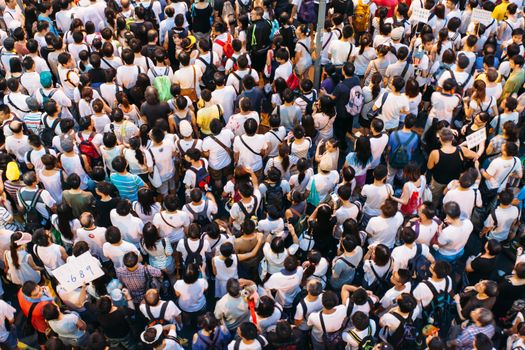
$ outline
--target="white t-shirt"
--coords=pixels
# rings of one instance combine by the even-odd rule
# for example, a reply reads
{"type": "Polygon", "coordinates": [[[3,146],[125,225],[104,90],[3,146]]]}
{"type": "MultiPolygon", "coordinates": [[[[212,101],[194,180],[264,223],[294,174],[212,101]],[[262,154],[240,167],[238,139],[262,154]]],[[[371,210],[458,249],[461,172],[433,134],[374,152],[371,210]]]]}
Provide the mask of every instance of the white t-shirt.
{"type": "Polygon", "coordinates": [[[106,242],[105,236],[106,228],[102,227],[96,227],[95,229],[89,230],[82,228],[77,229],[75,243],[79,241],[83,241],[87,243],[90,249],[91,254],[103,260],[107,260],[103,253],[103,246],[106,242]]]}
{"type": "Polygon", "coordinates": [[[110,217],[112,225],[120,228],[121,233],[124,240],[133,244],[138,245],[139,242],[142,236],[142,231],[144,224],[141,219],[130,214],[123,216],[117,214],[116,209],[112,209],[110,213],[110,217]]]}
{"type": "Polygon", "coordinates": [[[266,149],[266,140],[264,135],[256,134],[252,136],[245,135],[237,136],[234,141],[233,145],[233,149],[235,153],[239,152],[239,158],[237,164],[239,166],[247,166],[252,167],[253,171],[257,171],[263,168],[263,161],[261,156],[261,152],[266,149]]]}
{"type": "Polygon", "coordinates": [[[212,97],[211,104],[219,104],[223,109],[223,117],[226,123],[227,123],[230,117],[234,112],[234,102],[237,96],[236,90],[231,86],[226,86],[223,88],[217,89],[212,92],[212,97]]]}
{"type": "MultiPolygon", "coordinates": [[[[418,302],[419,305],[425,307],[429,305],[433,298],[433,294],[429,287],[424,283],[419,283],[412,293],[418,302]]],[[[439,281],[435,281],[431,279],[427,279],[435,288],[438,293],[444,290],[447,283],[446,279],[448,279],[448,291],[452,291],[452,282],[449,276],[445,277],[447,278],[439,281]]]]}
{"type": "Polygon", "coordinates": [[[370,144],[372,156],[373,159],[371,165],[370,163],[370,168],[373,169],[378,165],[380,164],[381,156],[382,155],[384,150],[388,143],[389,139],[388,134],[384,133],[377,137],[370,137],[370,144]]]}
{"type": "Polygon", "coordinates": [[[206,279],[200,278],[194,283],[189,285],[182,280],[178,280],[174,285],[174,290],[180,294],[178,298],[178,304],[180,309],[186,312],[196,312],[203,309],[206,305],[206,299],[204,293],[208,287],[208,283],[206,279]]]}
{"type": "Polygon", "coordinates": [[[337,170],[333,170],[328,173],[317,173],[311,177],[306,188],[307,190],[311,191],[313,182],[315,179],[315,188],[317,191],[320,199],[322,200],[331,193],[339,181],[339,174],[337,170]]]}
{"type": "Polygon", "coordinates": [[[505,189],[508,179],[508,174],[516,172],[520,178],[522,175],[522,168],[520,160],[518,158],[508,159],[504,160],[501,156],[492,161],[486,171],[490,175],[494,178],[493,179],[486,181],[487,187],[491,189],[499,188],[498,193],[505,189]]]}
{"type": "Polygon", "coordinates": [[[390,248],[393,248],[398,228],[402,225],[403,221],[403,215],[399,212],[397,212],[396,215],[390,218],[384,218],[381,216],[377,216],[370,219],[366,228],[366,231],[369,236],[368,241],[370,245],[383,244],[390,248]]]}
{"type": "MultiPolygon", "coordinates": [[[[161,310],[164,304],[168,303],[164,316],[164,320],[171,323],[175,322],[175,318],[181,314],[180,310],[173,301],[169,300],[170,301],[161,301],[156,305],[149,308],[152,316],[155,318],[160,316],[161,310]]],[[[149,316],[146,310],[146,304],[141,304],[139,308],[143,315],[149,319],[149,316]]]]}
{"type": "MultiPolygon", "coordinates": [[[[406,269],[408,267],[408,263],[410,259],[414,258],[417,252],[417,244],[412,244],[411,248],[405,244],[393,249],[391,256],[394,262],[394,270],[402,269],[406,269]]],[[[421,248],[421,255],[425,256],[428,260],[431,256],[430,251],[428,246],[424,244],[420,244],[421,248]]]]}
{"type": "MultiPolygon", "coordinates": [[[[334,308],[335,310],[332,314],[327,314],[323,313],[322,316],[326,331],[327,332],[334,332],[340,329],[346,317],[347,307],[343,305],[339,305],[334,308]]],[[[322,311],[311,313],[308,318],[307,325],[312,328],[312,336],[316,341],[321,342],[323,341],[322,337],[323,331],[320,319],[322,311]]]]}
{"type": "Polygon", "coordinates": [[[123,267],[123,258],[126,253],[131,252],[135,252],[140,257],[140,253],[135,245],[131,243],[122,240],[120,245],[114,245],[107,242],[103,244],[102,248],[104,256],[111,260],[116,268],[123,267]]]}
{"type": "MultiPolygon", "coordinates": [[[[202,145],[202,150],[209,153],[208,159],[210,168],[216,170],[220,170],[231,164],[232,160],[228,152],[213,139],[209,136],[203,140],[202,145]]],[[[223,129],[219,134],[214,136],[227,148],[231,149],[234,136],[231,130],[227,129],[223,129]]]]}
{"type": "Polygon", "coordinates": [[[174,176],[175,169],[173,159],[173,155],[176,149],[174,143],[164,141],[159,145],[153,145],[148,149],[152,152],[154,160],[159,171],[160,175],[162,181],[166,181],[170,179],[174,176]]]}
{"type": "Polygon", "coordinates": [[[275,300],[281,305],[285,307],[291,306],[293,301],[295,297],[300,291],[300,286],[304,272],[302,267],[298,267],[294,273],[283,272],[279,272],[272,274],[268,280],[264,285],[264,288],[268,290],[276,290],[277,294],[275,300]]]}
{"type": "MultiPolygon", "coordinates": [[[[408,111],[410,107],[409,105],[409,101],[406,95],[401,94],[397,95],[391,92],[387,96],[385,102],[382,107],[382,112],[379,118],[385,122],[384,126],[386,130],[397,128],[399,125],[399,120],[401,115],[401,111],[408,111]]],[[[377,98],[377,99],[374,105],[376,108],[380,108],[382,104],[383,94],[377,98]]]]}
{"type": "Polygon", "coordinates": [[[410,282],[407,282],[404,286],[402,290],[397,290],[393,287],[387,291],[381,299],[381,305],[384,309],[388,309],[395,305],[396,305],[396,300],[398,296],[404,293],[410,293],[412,288],[410,282]]]}
{"type": "Polygon", "coordinates": [[[472,222],[468,219],[464,219],[461,226],[457,226],[453,225],[448,226],[442,230],[438,237],[438,242],[440,246],[438,250],[440,254],[445,255],[456,255],[464,248],[473,229],[472,222]]]}
{"type": "Polygon", "coordinates": [[[14,320],[14,316],[16,311],[17,310],[3,300],[0,300],[0,341],[2,342],[6,341],[9,336],[9,332],[6,330],[5,325],[6,324],[5,319],[14,320]]]}
{"type": "Polygon", "coordinates": [[[497,221],[497,225],[494,221],[492,213],[486,218],[484,225],[486,227],[494,227],[488,235],[487,238],[491,239],[495,239],[500,242],[506,240],[508,236],[513,222],[518,218],[519,214],[519,209],[514,206],[509,206],[505,208],[498,206],[494,211],[494,215],[497,221]]]}
{"type": "Polygon", "coordinates": [[[184,237],[184,228],[189,226],[192,221],[191,217],[185,211],[178,210],[173,213],[162,211],[154,216],[152,223],[156,226],[160,233],[161,237],[169,239],[170,243],[174,243],[178,241],[184,237]]]}
{"type": "Polygon", "coordinates": [[[371,216],[376,216],[381,214],[380,207],[389,196],[389,195],[394,193],[391,184],[386,184],[379,186],[373,184],[369,184],[363,186],[361,193],[362,196],[367,197],[363,209],[364,213],[371,216]]]}
{"type": "Polygon", "coordinates": [[[470,188],[467,190],[461,190],[457,188],[448,191],[443,200],[443,204],[445,204],[452,201],[458,203],[461,210],[461,218],[470,219],[472,213],[475,206],[480,208],[482,205],[482,199],[479,190],[470,188]]]}

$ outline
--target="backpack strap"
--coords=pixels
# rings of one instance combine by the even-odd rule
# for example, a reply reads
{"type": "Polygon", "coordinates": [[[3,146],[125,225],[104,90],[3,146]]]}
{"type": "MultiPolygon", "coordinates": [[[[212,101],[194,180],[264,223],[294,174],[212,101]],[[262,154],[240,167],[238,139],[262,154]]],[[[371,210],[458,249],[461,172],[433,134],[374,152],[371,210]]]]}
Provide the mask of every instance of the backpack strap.
{"type": "MultiPolygon", "coordinates": [[[[165,316],[169,301],[164,301],[164,304],[162,305],[158,319],[161,320],[162,320],[166,317],[165,316]]],[[[165,241],[163,240],[162,240],[163,242],[165,241]]]]}
{"type": "Polygon", "coordinates": [[[352,263],[348,261],[342,256],[340,257],[335,261],[338,262],[336,261],[341,261],[345,263],[348,266],[354,269],[356,268],[356,266],[352,264],[352,263]]]}
{"type": "Polygon", "coordinates": [[[210,138],[214,141],[222,148],[227,152],[231,159],[233,159],[233,151],[217,138],[215,135],[211,134],[210,133],[210,138]]]}
{"type": "Polygon", "coordinates": [[[152,321],[156,320],[155,319],[155,318],[152,313],[151,310],[151,308],[149,304],[145,303],[145,308],[148,318],[152,321]]]}
{"type": "Polygon", "coordinates": [[[498,226],[498,222],[497,217],[495,211],[495,209],[493,209],[490,213],[490,215],[494,223],[493,222],[493,226],[497,228],[498,226]]]}

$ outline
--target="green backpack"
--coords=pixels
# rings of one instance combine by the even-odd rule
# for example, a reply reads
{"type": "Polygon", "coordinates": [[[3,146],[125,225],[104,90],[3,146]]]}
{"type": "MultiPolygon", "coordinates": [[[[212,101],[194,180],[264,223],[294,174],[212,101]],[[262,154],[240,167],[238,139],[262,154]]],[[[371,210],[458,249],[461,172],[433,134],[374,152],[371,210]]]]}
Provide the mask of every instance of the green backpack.
{"type": "Polygon", "coordinates": [[[163,75],[157,75],[156,70],[153,68],[151,71],[155,78],[154,77],[153,85],[157,91],[159,96],[160,101],[166,102],[172,98],[171,91],[171,82],[168,76],[169,72],[169,67],[167,67],[163,75]]]}

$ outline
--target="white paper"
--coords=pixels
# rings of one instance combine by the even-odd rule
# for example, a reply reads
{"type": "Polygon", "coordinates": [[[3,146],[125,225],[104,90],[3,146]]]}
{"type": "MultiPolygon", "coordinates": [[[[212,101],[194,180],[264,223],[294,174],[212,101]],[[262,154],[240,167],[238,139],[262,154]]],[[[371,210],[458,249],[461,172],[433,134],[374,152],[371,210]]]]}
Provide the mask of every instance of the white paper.
{"type": "Polygon", "coordinates": [[[417,8],[412,12],[411,19],[412,21],[413,19],[414,23],[419,23],[419,22],[427,24],[430,14],[430,11],[426,9],[421,8],[417,8]]]}
{"type": "Polygon", "coordinates": [[[477,8],[476,8],[472,10],[471,21],[476,22],[478,22],[485,25],[486,26],[492,23],[493,20],[491,12],[477,8]]]}
{"type": "Polygon", "coordinates": [[[479,130],[467,136],[466,135],[466,140],[468,148],[471,149],[479,145],[485,141],[487,137],[486,132],[486,128],[483,128],[479,130]]]}
{"type": "Polygon", "coordinates": [[[100,262],[89,253],[91,252],[87,252],[77,257],[70,260],[65,264],[52,271],[52,273],[62,286],[69,292],[102,276],[104,273],[100,266],[100,262]]]}

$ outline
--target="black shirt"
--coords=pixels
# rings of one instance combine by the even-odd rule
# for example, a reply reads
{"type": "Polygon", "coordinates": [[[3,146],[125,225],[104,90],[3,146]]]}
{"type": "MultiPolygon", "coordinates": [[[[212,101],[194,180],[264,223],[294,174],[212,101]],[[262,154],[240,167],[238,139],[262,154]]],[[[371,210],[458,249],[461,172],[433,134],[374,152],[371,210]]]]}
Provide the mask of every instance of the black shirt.
{"type": "Polygon", "coordinates": [[[107,227],[111,226],[110,211],[113,209],[115,209],[119,199],[117,198],[112,198],[108,201],[102,201],[99,199],[96,200],[96,217],[95,221],[97,226],[103,227],[107,227]]]}
{"type": "Polygon", "coordinates": [[[350,91],[354,86],[360,85],[359,77],[353,76],[342,81],[338,83],[334,90],[332,94],[336,99],[336,109],[338,118],[344,118],[346,115],[346,105],[348,104],[350,91]]]}
{"type": "Polygon", "coordinates": [[[105,336],[112,339],[125,338],[131,331],[126,317],[133,313],[128,308],[119,307],[118,309],[106,315],[98,314],[98,321],[105,336]]]}
{"type": "Polygon", "coordinates": [[[171,113],[171,110],[169,106],[166,102],[160,102],[159,104],[151,105],[145,102],[141,106],[140,111],[142,115],[146,116],[148,123],[151,127],[154,127],[157,120],[162,119],[168,122],[168,117],[171,113]]]}
{"type": "Polygon", "coordinates": [[[192,28],[193,32],[204,33],[208,33],[211,29],[211,23],[210,19],[213,13],[213,9],[211,5],[209,5],[205,8],[201,9],[197,8],[194,4],[191,8],[192,24],[192,28]]]}
{"type": "Polygon", "coordinates": [[[270,44],[270,37],[272,26],[268,21],[263,19],[259,19],[252,24],[248,29],[247,44],[247,49],[250,51],[255,50],[259,50],[269,48],[270,44]]]}
{"type": "Polygon", "coordinates": [[[489,259],[491,258],[485,258],[480,256],[471,261],[471,267],[475,271],[468,273],[468,278],[471,286],[473,285],[480,281],[480,280],[491,279],[491,277],[496,268],[497,259],[495,258],[489,259]]]}

